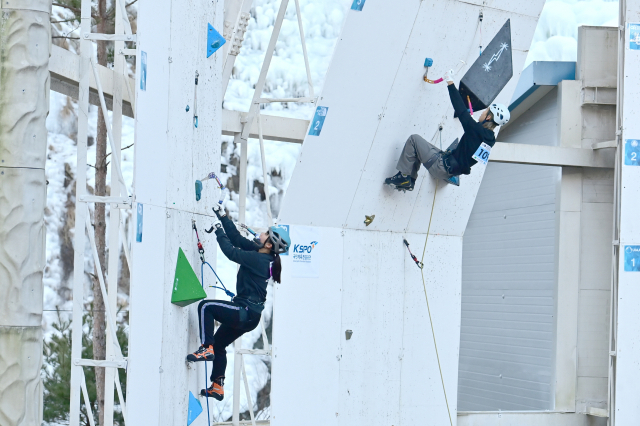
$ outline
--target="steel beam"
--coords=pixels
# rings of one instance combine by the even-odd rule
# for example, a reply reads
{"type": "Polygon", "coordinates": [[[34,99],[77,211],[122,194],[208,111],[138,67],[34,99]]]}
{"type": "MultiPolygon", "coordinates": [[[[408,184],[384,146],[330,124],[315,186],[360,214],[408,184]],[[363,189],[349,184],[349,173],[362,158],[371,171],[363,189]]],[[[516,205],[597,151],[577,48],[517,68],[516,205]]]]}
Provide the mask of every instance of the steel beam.
{"type": "MultiPolygon", "coordinates": [[[[65,95],[77,100],[79,99],[79,80],[80,56],[72,52],[55,45],[51,45],[51,54],[49,64],[49,69],[51,80],[51,90],[65,95]]],[[[98,74],[103,87],[105,100],[108,109],[112,110],[113,107],[114,71],[98,64],[98,74]]],[[[123,114],[129,117],[133,118],[133,112],[131,100],[134,93],[134,80],[130,78],[126,78],[126,82],[122,91],[122,104],[123,114]]],[[[89,81],[90,92],[89,95],[89,103],[96,106],[100,105],[95,78],[90,74],[89,81]]]]}

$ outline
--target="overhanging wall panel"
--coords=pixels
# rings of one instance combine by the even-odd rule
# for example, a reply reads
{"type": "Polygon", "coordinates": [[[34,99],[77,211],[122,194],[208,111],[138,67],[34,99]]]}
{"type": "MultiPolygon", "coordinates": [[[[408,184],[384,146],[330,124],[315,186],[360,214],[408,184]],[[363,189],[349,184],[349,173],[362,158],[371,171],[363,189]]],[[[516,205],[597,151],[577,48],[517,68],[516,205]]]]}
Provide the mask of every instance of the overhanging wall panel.
{"type": "MultiPolygon", "coordinates": [[[[453,111],[445,85],[429,85],[422,80],[424,58],[428,56],[435,58],[434,66],[430,70],[432,76],[443,74],[448,68],[456,68],[461,59],[470,64],[477,58],[477,44],[480,34],[476,25],[461,26],[455,35],[457,43],[448,31],[449,21],[438,17],[443,16],[456,16],[462,22],[475,22],[480,9],[458,1],[441,1],[429,6],[425,5],[421,7],[396,75],[365,164],[347,223],[348,227],[364,229],[362,218],[365,212],[375,212],[381,203],[393,203],[395,209],[384,213],[368,228],[378,230],[392,230],[398,232],[407,229],[411,232],[426,232],[428,224],[424,219],[408,223],[413,210],[420,218],[431,213],[431,202],[421,202],[420,195],[413,193],[399,193],[381,184],[385,177],[395,173],[395,165],[405,140],[412,134],[417,133],[439,145],[438,123],[443,123],[442,144],[445,149],[454,139],[462,134],[462,129],[458,121],[453,119],[453,111]]],[[[432,224],[436,232],[451,235],[462,235],[471,208],[467,198],[476,192],[482,171],[477,166],[471,178],[463,177],[464,186],[451,191],[443,191],[439,202],[451,205],[459,204],[459,208],[451,209],[460,215],[458,221],[448,214],[447,220],[432,224]]],[[[520,30],[533,32],[536,20],[522,16],[511,17],[509,13],[492,9],[485,11],[483,31],[491,38],[509,17],[520,30]]],[[[514,47],[519,54],[514,56],[514,70],[520,70],[525,60],[524,52],[530,44],[521,42],[522,37],[516,37],[514,47]]],[[[435,180],[428,178],[418,180],[417,191],[432,194],[435,180]]],[[[511,97],[519,71],[516,76],[499,97],[505,102],[511,97]]],[[[461,78],[468,65],[457,76],[461,78]]],[[[426,175],[424,168],[420,173],[426,175]]]]}
{"type": "Polygon", "coordinates": [[[369,2],[363,12],[350,11],[334,53],[318,105],[329,107],[328,114],[320,136],[308,136],[288,189],[287,194],[305,193],[314,195],[316,199],[332,199],[332,209],[310,209],[297,201],[297,195],[284,198],[280,218],[286,222],[295,217],[299,224],[312,224],[316,226],[344,226],[363,167],[379,122],[378,115],[382,113],[385,105],[420,3],[413,0],[399,0],[392,2],[369,2]],[[339,189],[334,185],[327,185],[327,179],[321,178],[327,171],[339,172],[334,175],[339,189]]]}

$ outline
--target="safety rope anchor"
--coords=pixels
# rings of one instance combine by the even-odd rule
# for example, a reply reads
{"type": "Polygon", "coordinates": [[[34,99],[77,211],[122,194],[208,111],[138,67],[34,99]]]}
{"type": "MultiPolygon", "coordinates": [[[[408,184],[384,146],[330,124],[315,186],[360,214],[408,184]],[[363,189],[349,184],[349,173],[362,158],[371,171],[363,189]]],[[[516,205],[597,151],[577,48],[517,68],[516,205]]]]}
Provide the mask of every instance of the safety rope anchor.
{"type": "Polygon", "coordinates": [[[196,225],[196,223],[195,219],[192,219],[192,229],[195,231],[197,239],[197,245],[200,258],[202,263],[206,263],[205,256],[205,252],[202,244],[199,237],[196,225]]]}
{"type": "Polygon", "coordinates": [[[411,252],[408,241],[404,238],[403,237],[403,241],[407,248],[411,257],[416,264],[419,268],[419,269],[423,269],[424,265],[422,261],[419,261],[415,255],[411,252]]]}

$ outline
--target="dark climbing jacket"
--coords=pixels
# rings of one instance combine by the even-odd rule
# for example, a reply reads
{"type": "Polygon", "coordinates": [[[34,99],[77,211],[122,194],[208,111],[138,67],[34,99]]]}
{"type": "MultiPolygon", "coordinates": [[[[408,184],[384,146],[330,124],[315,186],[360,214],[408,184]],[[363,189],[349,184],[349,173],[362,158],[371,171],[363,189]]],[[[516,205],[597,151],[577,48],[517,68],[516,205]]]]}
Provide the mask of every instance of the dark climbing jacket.
{"type": "Polygon", "coordinates": [[[227,215],[220,219],[224,229],[216,229],[217,240],[220,248],[227,258],[240,265],[237,277],[236,289],[237,295],[232,301],[241,304],[258,313],[263,310],[267,292],[267,283],[271,276],[271,265],[275,258],[273,253],[258,253],[259,248],[256,243],[243,237],[227,215]]]}
{"type": "Polygon", "coordinates": [[[463,128],[464,132],[457,147],[451,154],[454,161],[451,161],[452,169],[448,171],[453,175],[470,174],[471,167],[477,163],[472,157],[482,142],[492,147],[496,143],[494,131],[482,127],[482,123],[476,122],[471,116],[458,90],[452,83],[448,88],[451,102],[463,128]]]}

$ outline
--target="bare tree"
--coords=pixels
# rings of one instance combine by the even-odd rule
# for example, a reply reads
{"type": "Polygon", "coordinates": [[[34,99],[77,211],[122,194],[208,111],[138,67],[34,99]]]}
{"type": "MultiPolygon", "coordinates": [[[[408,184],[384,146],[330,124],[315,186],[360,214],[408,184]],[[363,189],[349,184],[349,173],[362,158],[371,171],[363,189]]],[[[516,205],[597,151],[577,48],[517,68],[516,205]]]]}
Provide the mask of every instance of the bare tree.
{"type": "MultiPolygon", "coordinates": [[[[52,18],[51,24],[53,36],[61,47],[69,48],[72,44],[77,51],[78,28],[80,23],[81,5],[81,0],[61,0],[54,1],[53,5],[71,12],[74,16],[66,19],[52,18]]],[[[96,268],[95,272],[92,276],[93,292],[93,328],[92,332],[93,354],[94,359],[104,360],[106,356],[106,334],[105,307],[96,268]]],[[[96,144],[95,175],[95,195],[102,196],[107,196],[107,173],[108,167],[107,142],[108,144],[106,121],[100,109],[98,113],[96,144]]],[[[113,0],[92,0],[92,25],[97,33],[114,33],[115,7],[117,6],[113,0]]],[[[106,236],[106,204],[96,202],[94,214],[94,231],[98,258],[103,270],[106,271],[107,263],[106,236]]],[[[100,426],[104,426],[105,384],[105,372],[104,368],[95,367],[96,393],[100,426]]],[[[112,42],[97,41],[97,61],[99,65],[106,66],[112,61],[112,42]]],[[[134,0],[125,5],[129,7],[138,0],[134,0]]]]}
{"type": "MultiPolygon", "coordinates": [[[[106,359],[105,317],[105,306],[99,282],[96,276],[93,280],[93,307],[94,311],[93,348],[94,359],[106,359]]],[[[98,116],[96,145],[95,174],[95,194],[99,196],[106,196],[107,160],[107,131],[104,115],[99,111],[98,116]]],[[[106,244],[106,204],[96,202],[94,216],[94,228],[96,245],[99,259],[102,269],[106,270],[107,261],[106,244]]],[[[96,368],[96,385],[99,414],[99,424],[104,426],[105,380],[105,368],[96,368]]],[[[96,33],[108,33],[109,22],[107,12],[107,0],[97,0],[96,33]]],[[[97,41],[97,60],[99,65],[107,66],[107,47],[105,41],[97,41]]]]}

